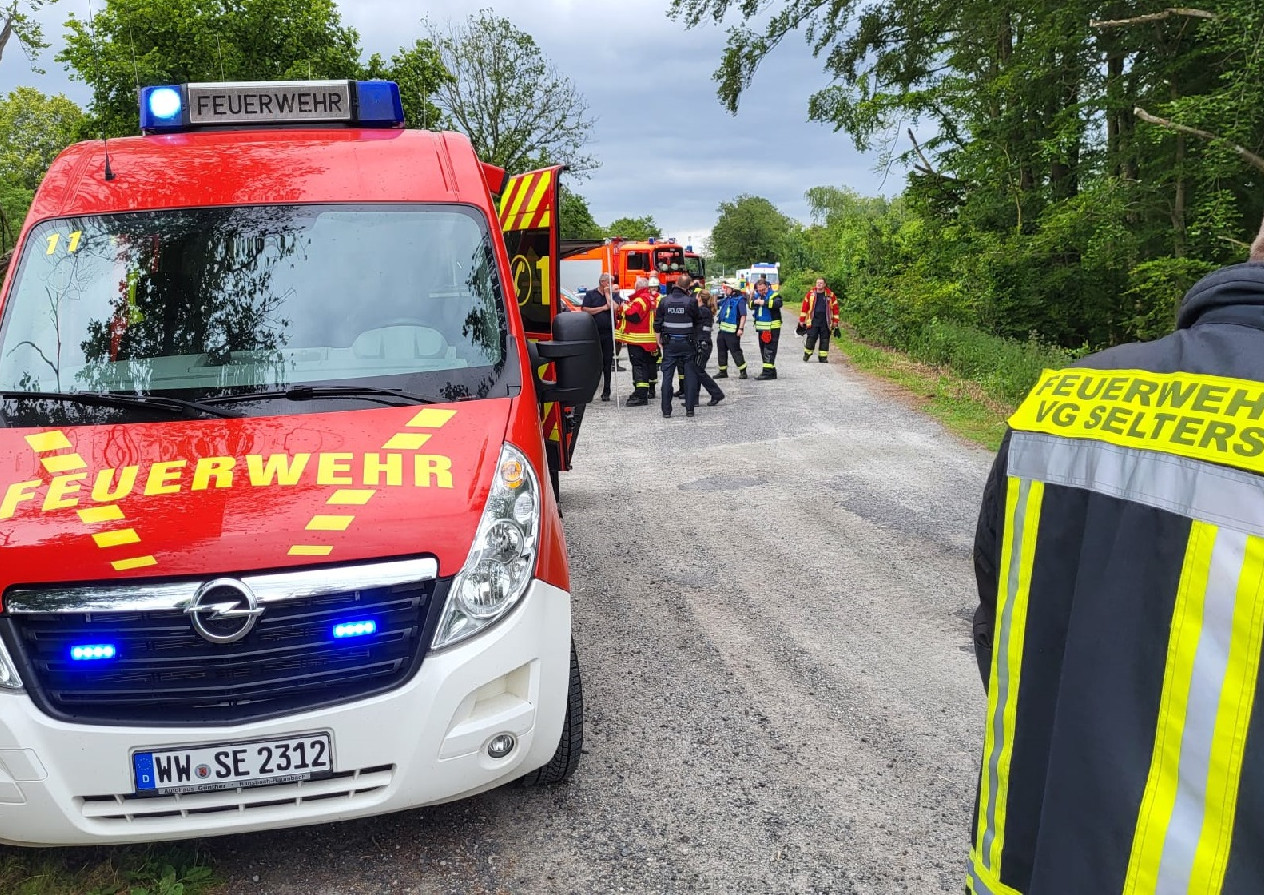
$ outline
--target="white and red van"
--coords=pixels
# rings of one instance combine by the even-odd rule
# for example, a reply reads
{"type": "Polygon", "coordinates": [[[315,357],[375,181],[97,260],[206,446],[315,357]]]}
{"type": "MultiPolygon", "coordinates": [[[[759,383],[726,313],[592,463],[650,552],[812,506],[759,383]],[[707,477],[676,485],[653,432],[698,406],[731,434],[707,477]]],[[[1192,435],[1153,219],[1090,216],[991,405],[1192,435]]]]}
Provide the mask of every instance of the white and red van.
{"type": "Polygon", "coordinates": [[[35,198],[0,293],[0,842],[36,845],[119,843],[230,833],[358,817],[460,798],[517,779],[560,781],[573,771],[582,739],[582,696],[571,636],[567,552],[549,473],[567,467],[572,407],[592,400],[601,361],[591,316],[556,312],[556,168],[513,179],[479,160],[464,136],[404,129],[398,89],[388,82],[319,81],[145,88],[141,93],[142,136],[72,145],[54,162],[35,198]]]}

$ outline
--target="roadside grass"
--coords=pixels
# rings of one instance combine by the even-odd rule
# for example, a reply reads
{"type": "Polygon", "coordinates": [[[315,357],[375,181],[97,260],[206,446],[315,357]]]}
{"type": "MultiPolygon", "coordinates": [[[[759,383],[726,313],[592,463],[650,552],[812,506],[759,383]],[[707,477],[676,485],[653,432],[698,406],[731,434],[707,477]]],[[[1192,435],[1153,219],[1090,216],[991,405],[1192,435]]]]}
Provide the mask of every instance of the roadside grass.
{"type": "Polygon", "coordinates": [[[20,849],[0,847],[0,893],[7,895],[211,895],[219,884],[213,872],[194,847],[187,845],[154,845],[146,846],[70,849],[20,849]]]}

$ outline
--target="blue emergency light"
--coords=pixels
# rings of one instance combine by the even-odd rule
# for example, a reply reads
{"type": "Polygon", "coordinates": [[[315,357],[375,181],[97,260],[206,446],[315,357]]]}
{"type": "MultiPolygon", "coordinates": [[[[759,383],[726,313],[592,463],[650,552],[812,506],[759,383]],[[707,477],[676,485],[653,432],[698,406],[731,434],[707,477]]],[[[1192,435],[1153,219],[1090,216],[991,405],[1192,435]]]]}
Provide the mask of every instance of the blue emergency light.
{"type": "Polygon", "coordinates": [[[143,133],[173,133],[207,127],[280,127],[300,125],[345,125],[363,127],[403,127],[404,118],[399,89],[394,81],[324,81],[230,82],[155,86],[143,88],[140,94],[140,124],[143,133]]]}
{"type": "Polygon", "coordinates": [[[337,640],[343,640],[367,636],[375,634],[377,630],[377,625],[375,621],[370,619],[336,624],[332,629],[332,637],[337,640]]]}
{"type": "Polygon", "coordinates": [[[105,643],[103,644],[87,644],[71,646],[70,656],[73,661],[98,661],[116,658],[117,650],[114,644],[105,643]]]}

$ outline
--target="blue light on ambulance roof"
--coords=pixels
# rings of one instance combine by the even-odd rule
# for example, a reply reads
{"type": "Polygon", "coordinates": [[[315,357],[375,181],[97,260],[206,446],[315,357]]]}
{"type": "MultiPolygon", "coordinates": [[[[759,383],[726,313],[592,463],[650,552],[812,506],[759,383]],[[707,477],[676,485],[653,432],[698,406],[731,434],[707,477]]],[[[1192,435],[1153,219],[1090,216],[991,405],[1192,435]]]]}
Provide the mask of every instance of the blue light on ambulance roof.
{"type": "Polygon", "coordinates": [[[372,620],[360,620],[356,621],[340,623],[335,625],[332,630],[333,639],[348,639],[372,635],[377,632],[377,623],[372,620]]]}
{"type": "Polygon", "coordinates": [[[141,131],[165,130],[179,128],[183,123],[183,97],[179,88],[171,86],[144,87],[141,93],[141,131]]]}
{"type": "Polygon", "coordinates": [[[75,661],[96,661],[116,658],[117,650],[114,644],[105,644],[84,644],[72,646],[70,650],[71,659],[75,661]]]}

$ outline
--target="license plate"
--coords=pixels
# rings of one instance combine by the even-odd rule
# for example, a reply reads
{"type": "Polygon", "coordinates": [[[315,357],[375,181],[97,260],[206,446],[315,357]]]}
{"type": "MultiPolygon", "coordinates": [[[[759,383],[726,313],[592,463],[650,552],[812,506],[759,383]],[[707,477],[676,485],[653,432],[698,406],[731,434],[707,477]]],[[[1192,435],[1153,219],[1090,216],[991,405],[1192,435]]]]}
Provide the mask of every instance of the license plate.
{"type": "Polygon", "coordinates": [[[331,739],[328,732],[232,744],[138,752],[133,753],[135,787],[138,794],[177,794],[294,782],[330,775],[333,770],[331,739]]]}

